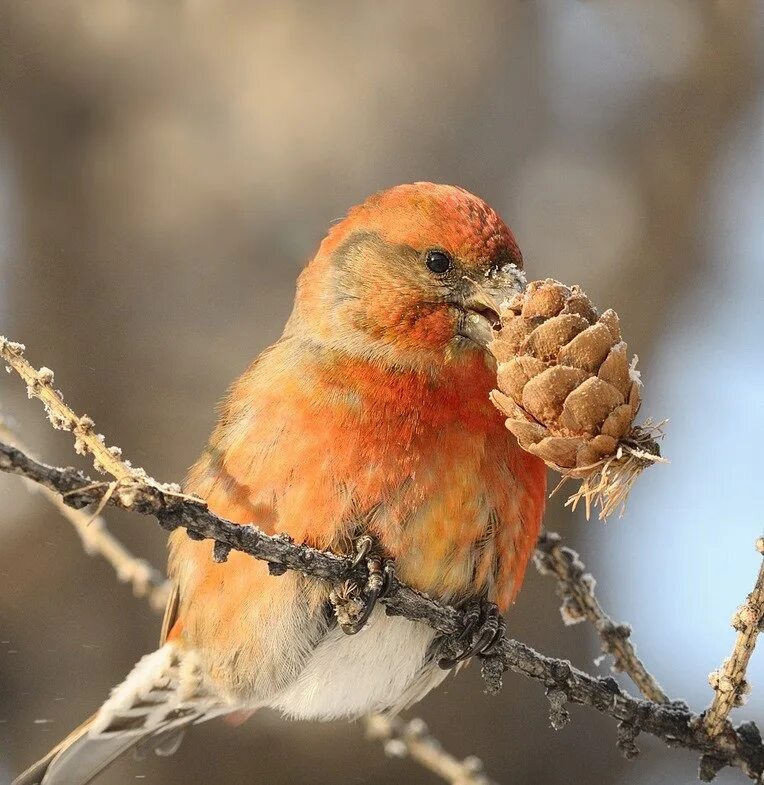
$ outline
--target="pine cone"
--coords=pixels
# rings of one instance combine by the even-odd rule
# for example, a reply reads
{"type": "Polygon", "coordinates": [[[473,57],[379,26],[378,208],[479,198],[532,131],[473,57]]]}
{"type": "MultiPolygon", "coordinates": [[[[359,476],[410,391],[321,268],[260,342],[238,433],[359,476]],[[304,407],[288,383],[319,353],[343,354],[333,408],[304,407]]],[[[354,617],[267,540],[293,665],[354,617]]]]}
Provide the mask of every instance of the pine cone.
{"type": "Polygon", "coordinates": [[[639,375],[629,361],[616,313],[609,309],[600,316],[578,286],[569,287],[551,279],[530,283],[526,289],[501,306],[502,327],[490,348],[497,360],[497,389],[491,393],[492,402],[508,417],[506,424],[523,449],[541,458],[552,468],[569,477],[589,479],[598,474],[597,483],[586,485],[583,494],[588,503],[604,492],[602,470],[610,467],[609,461],[622,460],[624,445],[641,458],[643,466],[657,458],[657,445],[648,430],[632,426],[641,403],[639,375]]]}

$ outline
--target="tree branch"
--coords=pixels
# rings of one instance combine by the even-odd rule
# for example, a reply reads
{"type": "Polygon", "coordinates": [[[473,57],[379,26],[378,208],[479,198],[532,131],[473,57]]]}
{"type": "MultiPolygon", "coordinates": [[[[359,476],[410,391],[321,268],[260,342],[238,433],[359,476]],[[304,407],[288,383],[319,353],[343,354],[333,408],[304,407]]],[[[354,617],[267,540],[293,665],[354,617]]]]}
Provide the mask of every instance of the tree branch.
{"type": "Polygon", "coordinates": [[[544,575],[553,575],[558,580],[558,594],[563,601],[560,610],[565,625],[576,624],[586,619],[592,623],[601,639],[602,651],[614,658],[613,670],[624,672],[629,676],[645,698],[658,703],[667,703],[669,699],[655,678],[646,668],[637,655],[635,647],[630,640],[631,628],[625,624],[616,624],[602,608],[594,592],[596,582],[592,575],[588,573],[577,552],[560,544],[560,537],[555,533],[543,532],[538,540],[534,561],[539,572],[544,575]]]}
{"type": "MultiPolygon", "coordinates": [[[[81,538],[83,548],[88,555],[100,555],[112,566],[119,581],[131,583],[135,597],[147,599],[152,610],[161,614],[164,610],[170,590],[170,581],[152,565],[131,553],[108,529],[102,516],[68,506],[57,493],[31,480],[25,480],[30,492],[39,492],[71,523],[81,538]]],[[[453,785],[497,785],[484,774],[482,763],[476,756],[470,756],[462,761],[449,754],[429,732],[425,723],[419,719],[412,719],[405,723],[398,718],[372,713],[365,718],[366,734],[369,739],[382,741],[387,754],[394,757],[407,756],[453,785]]],[[[25,453],[29,451],[6,420],[0,413],[0,437],[25,453]]]]}
{"type": "MultiPolygon", "coordinates": [[[[709,736],[714,736],[721,732],[733,707],[743,705],[746,696],[750,689],[745,677],[748,664],[754,649],[764,616],[764,562],[762,560],[754,589],[748,596],[745,602],[736,612],[732,620],[732,625],[738,632],[732,653],[725,661],[721,668],[710,674],[709,681],[715,692],[714,698],[704,717],[704,726],[709,736]]],[[[758,552],[764,554],[764,538],[758,538],[756,545],[758,552]]]]}
{"type": "MultiPolygon", "coordinates": [[[[94,455],[96,469],[113,472],[115,482],[95,482],[74,468],[55,468],[39,462],[17,448],[0,442],[0,471],[24,476],[61,495],[66,503],[78,510],[91,503],[108,504],[156,518],[167,531],[183,526],[192,539],[214,539],[213,553],[216,560],[224,560],[232,548],[268,562],[276,576],[288,568],[337,584],[348,579],[366,583],[365,564],[353,565],[353,559],[295,543],[286,535],[266,535],[255,526],[234,524],[212,513],[202,499],[182,494],[177,485],[161,485],[119,458],[118,448],[105,448],[103,436],[92,437],[93,420],[75,415],[52,387],[53,373],[47,369],[36,371],[22,358],[23,346],[0,339],[0,354],[26,381],[29,394],[42,400],[54,425],[76,432],[75,446],[94,455]]],[[[700,779],[709,780],[725,765],[739,768],[752,779],[760,781],[764,772],[764,745],[756,724],[724,725],[716,736],[709,735],[700,716],[691,712],[683,702],[657,703],[636,699],[621,690],[613,678],[597,678],[575,668],[567,661],[550,658],[515,640],[502,637],[482,659],[482,671],[489,693],[499,691],[503,672],[509,669],[543,684],[551,706],[550,719],[556,729],[570,721],[566,703],[587,705],[618,721],[617,744],[628,758],[638,754],[635,740],[640,732],[650,733],[671,747],[679,746],[701,752],[700,779]]],[[[388,593],[382,600],[388,613],[419,621],[448,636],[465,630],[464,613],[416,591],[392,576],[388,593]]]]}
{"type": "Polygon", "coordinates": [[[401,757],[408,756],[453,785],[497,785],[484,773],[482,761],[473,755],[461,761],[443,749],[438,741],[430,735],[428,728],[422,720],[416,719],[405,722],[399,718],[378,714],[371,714],[365,720],[367,738],[383,741],[385,753],[393,757],[401,757]]]}
{"type": "MultiPolygon", "coordinates": [[[[165,530],[171,531],[180,526],[186,529],[193,540],[211,539],[218,543],[217,554],[220,559],[225,558],[226,550],[235,549],[275,565],[273,572],[280,573],[285,567],[334,583],[352,579],[365,583],[365,565],[353,566],[352,558],[296,544],[285,534],[267,535],[254,525],[241,525],[233,523],[212,513],[203,500],[176,492],[174,487],[153,483],[95,481],[72,467],[62,468],[52,467],[40,462],[13,446],[0,442],[0,471],[23,476],[61,495],[66,504],[77,509],[93,504],[106,503],[121,509],[155,517],[165,530]]],[[[424,621],[447,635],[459,630],[462,613],[454,608],[442,605],[402,583],[393,575],[389,594],[385,601],[391,615],[403,615],[414,620],[424,621]]]]}
{"type": "Polygon", "coordinates": [[[131,479],[146,480],[146,475],[142,470],[131,467],[129,463],[121,460],[121,450],[117,447],[107,447],[103,435],[94,433],[94,422],[87,415],[79,416],[64,402],[62,394],[53,388],[54,372],[45,366],[36,371],[23,356],[25,348],[23,344],[12,342],[0,335],[0,356],[7,364],[7,368],[15,371],[27,385],[28,398],[36,397],[42,402],[51,425],[56,429],[70,431],[75,435],[75,452],[84,455],[89,453],[93,456],[95,470],[110,473],[118,482],[131,479]]]}
{"type": "MultiPolygon", "coordinates": [[[[764,745],[755,724],[747,723],[735,729],[729,728],[712,739],[706,732],[700,718],[680,702],[660,704],[635,699],[621,690],[612,678],[597,678],[572,667],[569,662],[544,656],[525,644],[504,637],[483,661],[483,673],[490,692],[500,688],[502,674],[506,669],[543,683],[552,707],[552,722],[559,727],[568,720],[566,703],[587,705],[619,721],[619,746],[629,755],[635,754],[634,738],[641,732],[650,733],[671,746],[680,746],[698,751],[716,764],[738,767],[754,780],[764,772],[764,745]]],[[[365,581],[365,566],[353,567],[353,559],[292,542],[286,535],[266,535],[255,526],[235,524],[213,514],[202,500],[169,491],[157,484],[126,483],[113,488],[106,482],[96,482],[76,469],[51,467],[37,461],[16,448],[0,442],[0,470],[28,478],[62,495],[66,503],[76,508],[99,502],[108,494],[107,503],[131,511],[156,517],[165,530],[183,526],[193,538],[216,540],[219,555],[233,548],[275,565],[274,573],[292,569],[336,584],[349,579],[365,581]]],[[[443,634],[452,634],[463,629],[463,612],[434,600],[393,578],[389,594],[383,600],[389,613],[425,623],[443,634]]]]}
{"type": "MultiPolygon", "coordinates": [[[[132,553],[108,530],[105,520],[98,512],[92,514],[82,509],[75,509],[67,505],[59,494],[32,481],[26,483],[31,493],[37,491],[70,522],[80,537],[85,552],[89,555],[99,555],[105,559],[114,570],[119,581],[131,584],[133,592],[136,597],[147,599],[152,609],[159,613],[163,612],[169,594],[170,584],[163,574],[152,565],[132,553]]],[[[0,438],[25,452],[29,451],[0,413],[0,438]]]]}

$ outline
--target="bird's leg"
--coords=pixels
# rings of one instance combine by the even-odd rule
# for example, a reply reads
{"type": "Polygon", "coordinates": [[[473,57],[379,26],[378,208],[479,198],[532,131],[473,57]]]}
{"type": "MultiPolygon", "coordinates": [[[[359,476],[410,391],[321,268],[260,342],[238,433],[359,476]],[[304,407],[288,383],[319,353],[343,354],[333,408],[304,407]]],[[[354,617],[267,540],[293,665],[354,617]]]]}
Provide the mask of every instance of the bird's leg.
{"type": "Polygon", "coordinates": [[[482,598],[468,601],[464,607],[464,628],[452,635],[440,639],[440,650],[450,655],[439,658],[438,663],[441,669],[451,669],[460,662],[475,656],[485,655],[505,633],[505,623],[495,603],[482,598]]]}
{"type": "Polygon", "coordinates": [[[360,631],[368,620],[378,600],[386,594],[389,590],[394,572],[393,562],[373,552],[374,541],[367,534],[356,540],[356,553],[352,567],[356,567],[365,560],[368,576],[365,586],[361,589],[354,583],[345,583],[341,591],[333,590],[329,597],[335,608],[340,626],[345,634],[352,635],[360,631]]]}

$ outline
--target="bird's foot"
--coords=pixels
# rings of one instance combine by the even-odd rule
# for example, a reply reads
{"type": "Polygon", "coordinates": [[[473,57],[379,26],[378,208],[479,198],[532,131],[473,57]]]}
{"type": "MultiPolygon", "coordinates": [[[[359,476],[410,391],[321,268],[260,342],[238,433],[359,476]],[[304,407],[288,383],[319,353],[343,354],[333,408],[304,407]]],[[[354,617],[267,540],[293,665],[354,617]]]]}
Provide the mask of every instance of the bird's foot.
{"type": "Polygon", "coordinates": [[[339,587],[333,589],[330,594],[330,601],[334,609],[341,628],[345,634],[352,635],[360,631],[368,620],[378,600],[385,596],[389,590],[394,572],[393,560],[385,559],[373,551],[374,542],[370,536],[362,536],[356,542],[356,551],[353,562],[353,568],[365,561],[368,576],[365,584],[362,588],[354,581],[347,581],[339,587]]]}
{"type": "Polygon", "coordinates": [[[439,667],[443,669],[451,669],[459,663],[474,656],[485,656],[504,635],[506,627],[497,605],[484,599],[468,601],[464,607],[464,629],[440,639],[440,652],[445,655],[438,660],[439,667]]]}

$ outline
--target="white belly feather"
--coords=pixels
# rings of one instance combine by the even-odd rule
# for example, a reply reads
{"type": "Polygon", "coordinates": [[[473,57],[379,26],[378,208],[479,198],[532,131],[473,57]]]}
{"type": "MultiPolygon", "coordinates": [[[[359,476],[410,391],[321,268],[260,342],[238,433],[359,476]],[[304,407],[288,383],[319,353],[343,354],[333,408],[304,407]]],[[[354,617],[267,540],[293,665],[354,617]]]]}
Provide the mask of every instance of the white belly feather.
{"type": "Polygon", "coordinates": [[[332,629],[316,648],[298,677],[289,687],[268,701],[266,705],[294,718],[326,720],[360,716],[369,712],[390,708],[398,710],[427,693],[445,678],[447,671],[440,670],[435,662],[425,664],[427,651],[436,633],[427,625],[399,617],[387,617],[382,607],[376,607],[366,626],[356,635],[348,636],[338,628],[332,629]]]}

